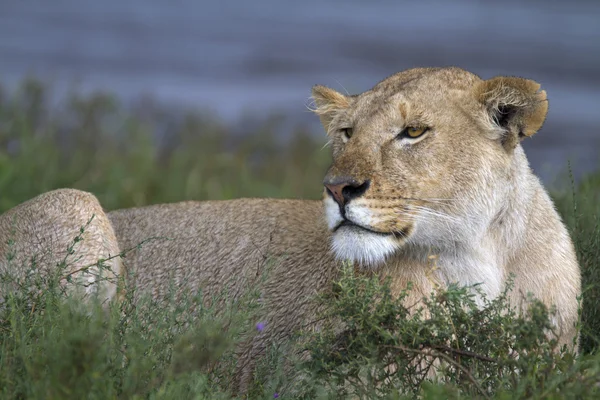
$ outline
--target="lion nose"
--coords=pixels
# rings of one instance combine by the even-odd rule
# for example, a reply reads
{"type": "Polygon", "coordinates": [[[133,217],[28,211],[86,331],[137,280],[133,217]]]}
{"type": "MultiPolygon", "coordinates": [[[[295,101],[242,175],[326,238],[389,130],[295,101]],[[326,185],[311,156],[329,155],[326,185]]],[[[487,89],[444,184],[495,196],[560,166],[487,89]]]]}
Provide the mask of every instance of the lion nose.
{"type": "Polygon", "coordinates": [[[352,178],[342,177],[343,178],[325,179],[324,185],[327,191],[334,199],[342,207],[353,199],[357,198],[364,194],[370,185],[370,181],[359,182],[352,178]]]}

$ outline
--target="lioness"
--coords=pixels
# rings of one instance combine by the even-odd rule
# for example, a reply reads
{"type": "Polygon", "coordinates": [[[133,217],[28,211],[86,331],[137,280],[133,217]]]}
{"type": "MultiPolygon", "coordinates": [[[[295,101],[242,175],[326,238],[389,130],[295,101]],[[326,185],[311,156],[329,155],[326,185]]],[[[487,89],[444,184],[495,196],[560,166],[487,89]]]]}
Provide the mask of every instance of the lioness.
{"type": "Polygon", "coordinates": [[[313,295],[328,288],[338,269],[340,260],[349,260],[361,269],[392,277],[394,289],[400,292],[410,280],[414,285],[412,301],[429,292],[436,285],[481,283],[481,288],[490,298],[500,294],[510,273],[515,276],[512,300],[518,306],[527,292],[557,308],[555,323],[562,343],[573,343],[577,314],[577,297],[580,293],[580,271],[571,240],[546,191],[530,169],[520,141],[541,129],[548,109],[546,94],[535,81],[512,77],[497,77],[487,81],[459,68],[417,68],[395,74],[360,95],[348,96],[322,86],[313,87],[314,110],[320,117],[332,146],[333,162],[324,179],[324,203],[316,201],[242,199],[218,202],[185,202],[109,212],[121,248],[129,248],[149,237],[164,236],[172,240],[152,242],[128,257],[128,267],[135,272],[137,289],[160,297],[167,293],[171,276],[179,287],[215,293],[226,284],[235,292],[259,276],[267,258],[277,259],[261,295],[266,307],[266,328],[247,348],[242,360],[241,382],[248,382],[254,357],[263,351],[267,342],[282,340],[300,327],[309,326],[315,312],[313,295]],[[436,268],[431,268],[430,256],[436,257],[436,268]]]}
{"type": "Polygon", "coordinates": [[[120,251],[112,226],[95,196],[86,192],[70,189],[59,189],[42,194],[11,209],[0,216],[0,304],[6,291],[14,289],[20,285],[33,283],[25,279],[49,278],[56,273],[60,284],[64,285],[72,294],[78,294],[87,300],[91,294],[100,296],[99,300],[105,302],[112,299],[117,291],[117,276],[122,273],[122,263],[119,257],[120,251]],[[97,264],[100,259],[106,260],[103,266],[97,264]]]}

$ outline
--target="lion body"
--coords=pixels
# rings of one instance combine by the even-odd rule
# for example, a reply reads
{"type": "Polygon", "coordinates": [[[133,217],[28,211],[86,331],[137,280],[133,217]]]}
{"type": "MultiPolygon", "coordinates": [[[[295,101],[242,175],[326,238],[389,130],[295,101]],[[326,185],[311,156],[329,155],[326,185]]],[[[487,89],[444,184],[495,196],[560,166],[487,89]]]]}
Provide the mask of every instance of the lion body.
{"type": "Polygon", "coordinates": [[[264,323],[264,330],[242,345],[238,362],[239,390],[244,391],[251,380],[255,361],[265,350],[270,343],[282,343],[299,329],[311,329],[317,313],[314,296],[330,287],[340,264],[329,251],[329,236],[320,201],[251,199],[238,199],[227,201],[186,202],[115,211],[108,213],[122,248],[129,248],[151,237],[158,237],[147,242],[126,257],[126,266],[133,276],[130,283],[139,295],[150,294],[157,300],[165,299],[174,284],[177,290],[196,292],[201,289],[205,299],[220,295],[225,288],[228,300],[233,301],[256,285],[260,288],[260,299],[264,311],[258,322],[264,323]],[[288,227],[294,225],[293,234],[288,227]]]}
{"type": "Polygon", "coordinates": [[[581,276],[572,241],[548,194],[530,168],[520,142],[540,129],[547,112],[546,96],[537,83],[520,78],[499,77],[485,81],[466,71],[455,68],[408,69],[383,81],[369,91],[350,97],[321,86],[313,88],[316,110],[329,136],[334,161],[325,178],[325,201],[246,199],[168,204],[110,212],[108,216],[122,250],[157,236],[126,257],[126,266],[133,274],[135,291],[160,298],[167,294],[174,280],[177,289],[203,290],[206,295],[214,294],[227,287],[234,297],[260,276],[269,259],[274,264],[261,291],[266,328],[243,349],[240,374],[242,389],[252,375],[252,362],[270,343],[282,341],[300,328],[310,328],[317,311],[313,296],[328,288],[344,259],[354,263],[356,269],[391,277],[394,292],[400,293],[411,281],[414,287],[407,301],[414,303],[437,286],[478,284],[491,299],[502,292],[510,275],[514,275],[511,303],[521,308],[529,293],[556,309],[555,326],[561,343],[571,344],[575,342],[581,276]],[[417,135],[408,136],[408,128],[417,135]]]}
{"type": "MultiPolygon", "coordinates": [[[[414,287],[408,300],[412,305],[437,286],[478,284],[489,299],[502,293],[509,277],[514,275],[514,288],[510,293],[512,305],[524,307],[529,293],[557,311],[554,322],[561,344],[575,343],[580,274],[572,240],[541,183],[531,170],[520,142],[540,129],[547,111],[547,99],[537,83],[519,78],[496,78],[486,81],[458,68],[409,70],[392,76],[365,93],[350,97],[320,86],[313,88],[315,107],[330,138],[334,161],[325,178],[327,189],[323,204],[314,201],[241,199],[221,202],[184,202],[108,213],[122,247],[128,247],[149,237],[164,236],[171,240],[148,245],[127,261],[137,277],[135,287],[159,297],[166,293],[171,278],[181,287],[213,293],[227,285],[236,293],[259,275],[267,258],[276,260],[260,296],[265,305],[266,328],[244,351],[242,365],[248,366],[268,343],[278,342],[299,329],[309,327],[317,312],[313,296],[329,287],[343,259],[354,263],[358,271],[368,271],[391,277],[394,291],[398,294],[411,282],[414,287]],[[410,125],[429,127],[420,138],[398,138],[398,132],[410,125]],[[353,198],[345,199],[350,184],[353,198]]],[[[245,382],[252,369],[240,371],[245,382]]]]}

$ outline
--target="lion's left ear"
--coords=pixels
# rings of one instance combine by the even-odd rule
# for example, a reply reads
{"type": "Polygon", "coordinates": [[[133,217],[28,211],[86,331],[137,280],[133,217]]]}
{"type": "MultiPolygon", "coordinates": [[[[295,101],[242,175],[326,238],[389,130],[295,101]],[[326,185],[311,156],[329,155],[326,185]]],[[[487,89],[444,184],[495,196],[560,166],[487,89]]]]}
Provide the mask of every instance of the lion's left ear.
{"type": "Polygon", "coordinates": [[[476,85],[474,92],[476,99],[484,105],[491,122],[503,132],[501,139],[504,146],[508,149],[514,148],[523,138],[531,136],[541,128],[545,120],[548,109],[548,103],[545,91],[540,90],[540,84],[532,80],[515,77],[504,77],[500,76],[484,81],[476,85]]]}

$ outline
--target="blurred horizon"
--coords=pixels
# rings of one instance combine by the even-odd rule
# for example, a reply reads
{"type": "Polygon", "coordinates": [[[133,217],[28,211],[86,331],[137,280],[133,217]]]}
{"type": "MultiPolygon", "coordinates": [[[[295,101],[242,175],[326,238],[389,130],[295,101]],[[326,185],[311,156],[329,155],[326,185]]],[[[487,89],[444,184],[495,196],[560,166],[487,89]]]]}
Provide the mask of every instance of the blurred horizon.
{"type": "Polygon", "coordinates": [[[250,134],[243,124],[251,117],[259,120],[273,114],[282,115],[292,125],[305,123],[313,132],[323,135],[317,118],[305,109],[312,84],[322,84],[355,94],[366,90],[393,73],[416,66],[459,66],[486,78],[498,75],[518,75],[538,81],[548,93],[550,108],[546,124],[539,134],[524,143],[532,167],[547,182],[570,161],[576,175],[597,169],[600,146],[598,108],[600,101],[600,2],[588,1],[568,2],[548,1],[488,3],[462,0],[451,2],[379,2],[307,0],[301,3],[272,0],[217,2],[197,2],[190,0],[163,2],[137,0],[124,3],[113,0],[100,3],[61,0],[52,2],[37,1],[4,3],[0,5],[0,84],[12,91],[28,75],[50,83],[57,102],[72,89],[84,94],[99,91],[114,93],[125,105],[148,96],[171,110],[188,109],[208,110],[217,117],[238,127],[240,134],[250,134]]]}

